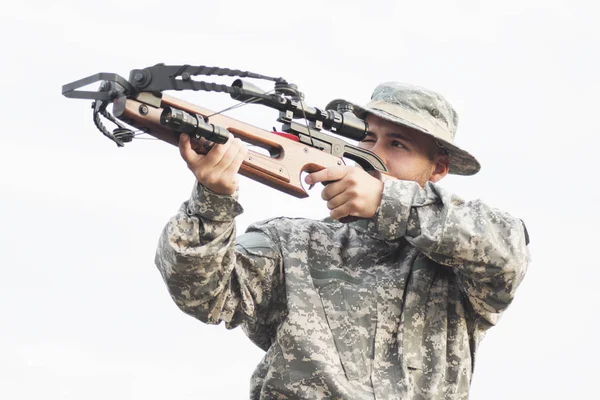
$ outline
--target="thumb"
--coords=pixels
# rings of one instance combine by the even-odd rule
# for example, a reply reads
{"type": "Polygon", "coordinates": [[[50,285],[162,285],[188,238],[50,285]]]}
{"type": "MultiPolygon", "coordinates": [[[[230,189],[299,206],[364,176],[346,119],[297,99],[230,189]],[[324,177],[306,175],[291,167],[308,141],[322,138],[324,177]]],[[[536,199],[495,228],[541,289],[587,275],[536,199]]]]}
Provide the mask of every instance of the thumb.
{"type": "Polygon", "coordinates": [[[203,158],[204,157],[200,155],[191,147],[191,141],[189,135],[182,133],[179,138],[178,145],[180,154],[184,160],[188,163],[194,162],[203,158]]]}

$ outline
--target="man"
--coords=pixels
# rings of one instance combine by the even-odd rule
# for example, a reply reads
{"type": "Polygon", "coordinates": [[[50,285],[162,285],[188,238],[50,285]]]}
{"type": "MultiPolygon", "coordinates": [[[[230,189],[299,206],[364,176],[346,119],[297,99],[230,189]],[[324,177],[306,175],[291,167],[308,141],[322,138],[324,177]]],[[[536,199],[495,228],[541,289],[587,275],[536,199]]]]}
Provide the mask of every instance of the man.
{"type": "Polygon", "coordinates": [[[243,210],[237,202],[237,172],[248,150],[237,138],[214,148],[205,157],[194,152],[187,136],[180,139],[180,152],[198,181],[191,197],[167,225],[160,240],[156,261],[174,300],[183,311],[207,323],[216,324],[223,320],[229,329],[241,324],[251,340],[267,352],[251,378],[251,399],[467,399],[478,343],[511,301],[528,264],[527,234],[521,221],[477,201],[467,202],[435,184],[448,173],[471,175],[480,169],[476,159],[453,143],[458,116],[448,102],[435,92],[394,82],[378,85],[369,104],[355,108],[357,116],[366,118],[371,133],[359,144],[380,156],[394,178],[383,182],[357,167],[331,168],[307,175],[306,183],[331,182],[321,192],[332,217],[323,221],[277,218],[250,226],[247,233],[236,238],[234,220],[243,210]],[[349,215],[361,219],[344,224],[338,220],[349,215]]]}

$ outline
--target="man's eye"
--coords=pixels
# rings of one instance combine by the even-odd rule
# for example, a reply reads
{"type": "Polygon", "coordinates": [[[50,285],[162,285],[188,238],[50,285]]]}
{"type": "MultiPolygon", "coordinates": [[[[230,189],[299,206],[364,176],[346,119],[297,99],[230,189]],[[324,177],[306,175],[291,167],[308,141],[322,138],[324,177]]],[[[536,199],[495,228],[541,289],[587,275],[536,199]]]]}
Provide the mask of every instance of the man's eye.
{"type": "Polygon", "coordinates": [[[391,144],[392,147],[402,148],[406,148],[405,147],[401,142],[397,141],[392,141],[391,144]]]}
{"type": "Polygon", "coordinates": [[[366,139],[361,141],[361,144],[372,146],[375,142],[375,140],[366,139]]]}

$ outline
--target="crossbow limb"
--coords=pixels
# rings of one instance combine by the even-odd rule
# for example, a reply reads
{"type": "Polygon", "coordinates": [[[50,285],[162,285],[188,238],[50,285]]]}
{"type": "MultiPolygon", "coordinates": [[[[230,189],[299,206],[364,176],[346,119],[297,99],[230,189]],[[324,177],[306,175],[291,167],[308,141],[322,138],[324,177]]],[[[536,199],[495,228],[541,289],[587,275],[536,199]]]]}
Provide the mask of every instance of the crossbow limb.
{"type": "MultiPolygon", "coordinates": [[[[374,153],[348,143],[344,140],[323,131],[327,131],[359,141],[369,132],[366,122],[356,117],[349,109],[325,110],[305,105],[302,93],[293,85],[281,78],[274,78],[245,71],[203,66],[168,66],[158,64],[152,67],[131,70],[129,81],[114,73],[99,73],[63,86],[62,92],[65,97],[94,100],[92,105],[95,125],[107,137],[120,146],[132,140],[137,134],[129,125],[167,143],[177,145],[180,133],[186,133],[196,140],[203,138],[212,143],[225,143],[230,135],[241,138],[244,142],[264,149],[268,155],[250,150],[240,169],[241,174],[283,192],[302,198],[309,196],[301,183],[302,172],[314,172],[322,169],[345,164],[344,158],[351,159],[367,171],[377,172],[380,178],[385,179],[387,170],[382,160],[374,153]],[[229,93],[232,98],[243,102],[260,104],[278,110],[283,133],[268,131],[162,93],[168,90],[197,90],[229,93]],[[238,79],[229,85],[193,80],[196,75],[211,75],[268,80],[275,82],[273,93],[264,91],[246,81],[238,79]],[[101,81],[99,91],[85,91],[77,89],[101,81]],[[111,132],[105,127],[101,116],[118,126],[111,132]],[[109,104],[113,105],[112,114],[107,111],[109,104]],[[293,120],[305,119],[305,125],[293,120]]],[[[195,150],[203,152],[202,147],[195,150]]]]}

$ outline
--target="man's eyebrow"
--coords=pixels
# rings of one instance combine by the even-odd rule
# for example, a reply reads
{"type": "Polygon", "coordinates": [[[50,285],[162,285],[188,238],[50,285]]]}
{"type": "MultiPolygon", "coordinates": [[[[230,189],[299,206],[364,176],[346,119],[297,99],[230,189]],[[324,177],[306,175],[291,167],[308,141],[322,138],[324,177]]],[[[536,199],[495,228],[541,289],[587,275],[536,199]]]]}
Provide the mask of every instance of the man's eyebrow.
{"type": "Polygon", "coordinates": [[[390,138],[401,139],[409,142],[414,143],[414,139],[410,137],[409,136],[394,132],[391,132],[386,134],[386,137],[390,138]]]}
{"type": "MultiPolygon", "coordinates": [[[[414,143],[414,139],[406,135],[400,134],[402,133],[393,132],[389,132],[384,135],[388,138],[400,139],[409,142],[414,143]]],[[[376,137],[378,136],[374,133],[370,131],[368,131],[365,137],[376,137]]]]}

